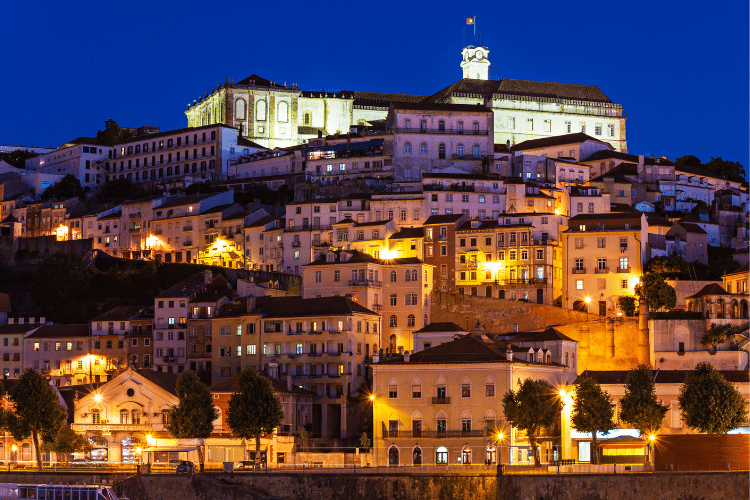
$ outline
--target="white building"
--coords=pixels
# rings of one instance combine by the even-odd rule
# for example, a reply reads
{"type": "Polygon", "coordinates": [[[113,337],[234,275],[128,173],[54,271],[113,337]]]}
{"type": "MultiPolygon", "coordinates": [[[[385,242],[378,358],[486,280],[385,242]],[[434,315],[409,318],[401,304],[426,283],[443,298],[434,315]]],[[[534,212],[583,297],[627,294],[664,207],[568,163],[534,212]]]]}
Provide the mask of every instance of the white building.
{"type": "Polygon", "coordinates": [[[88,137],[79,137],[62,145],[57,150],[34,157],[26,160],[26,170],[42,174],[51,174],[63,176],[70,174],[78,178],[83,187],[92,187],[104,182],[106,172],[100,163],[110,154],[111,148],[100,144],[96,138],[88,137]]]}

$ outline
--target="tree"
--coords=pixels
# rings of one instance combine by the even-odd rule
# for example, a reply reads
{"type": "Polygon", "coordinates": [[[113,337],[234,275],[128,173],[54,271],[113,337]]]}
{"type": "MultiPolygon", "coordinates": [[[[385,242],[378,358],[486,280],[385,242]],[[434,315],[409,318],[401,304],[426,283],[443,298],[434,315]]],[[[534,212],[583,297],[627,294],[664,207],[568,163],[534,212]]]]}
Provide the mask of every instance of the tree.
{"type": "Polygon", "coordinates": [[[592,433],[593,449],[593,463],[598,464],[597,441],[597,432],[605,433],[616,427],[613,420],[614,412],[614,407],[609,394],[605,391],[591,378],[582,378],[576,385],[576,397],[573,408],[572,422],[575,429],[582,432],[592,433]]]}
{"type": "Polygon", "coordinates": [[[720,157],[716,158],[712,157],[710,161],[703,165],[703,168],[708,172],[726,180],[747,184],[745,168],[741,163],[727,160],[724,160],[720,157]]]}
{"type": "Polygon", "coordinates": [[[54,452],[63,457],[63,463],[67,465],[70,454],[77,452],[83,452],[92,450],[92,445],[85,435],[77,433],[66,423],[59,430],[52,440],[43,442],[42,447],[42,451],[54,452]]]}
{"type": "Polygon", "coordinates": [[[360,448],[367,449],[369,449],[371,445],[371,442],[366,432],[362,432],[359,439],[359,444],[360,448]]]}
{"type": "Polygon", "coordinates": [[[689,167],[698,168],[702,169],[703,167],[702,161],[694,155],[686,155],[678,158],[674,161],[677,166],[684,166],[689,167]]]}
{"type": "Polygon", "coordinates": [[[506,418],[511,425],[526,432],[533,454],[536,467],[541,465],[540,456],[537,444],[537,437],[542,427],[552,427],[560,416],[561,405],[559,395],[547,381],[526,379],[516,391],[510,390],[503,396],[503,410],[506,418]]]}
{"type": "Polygon", "coordinates": [[[116,121],[111,118],[105,121],[105,129],[97,131],[96,137],[99,144],[111,147],[119,143],[125,142],[133,138],[134,134],[128,130],[121,128],[116,121]]]}
{"type": "Polygon", "coordinates": [[[655,387],[651,370],[646,365],[639,365],[636,369],[632,370],[626,375],[625,394],[620,401],[621,408],[620,419],[640,431],[641,436],[645,437],[656,432],[660,427],[669,406],[661,404],[656,398],[655,387]]]}
{"type": "Polygon", "coordinates": [[[0,153],[0,160],[6,162],[12,166],[21,169],[25,169],[25,162],[27,159],[39,156],[37,153],[27,150],[15,150],[13,151],[0,153]]]}
{"type": "Polygon", "coordinates": [[[660,273],[664,278],[679,279],[690,279],[690,272],[688,264],[684,259],[676,255],[667,257],[665,256],[652,257],[646,264],[645,269],[647,273],[660,273]]]}
{"type": "Polygon", "coordinates": [[[42,459],[40,447],[40,437],[45,441],[53,441],[67,418],[67,413],[59,402],[57,393],[49,384],[48,380],[38,372],[32,369],[26,369],[13,388],[11,398],[16,410],[8,415],[8,425],[15,440],[20,441],[32,436],[37,459],[38,470],[42,471],[42,459]]]}
{"type": "Polygon", "coordinates": [[[634,316],[635,311],[636,307],[636,298],[631,296],[620,296],[617,301],[620,308],[625,314],[626,316],[630,317],[634,316]]]}
{"type": "Polygon", "coordinates": [[[252,367],[248,367],[240,373],[238,383],[238,391],[230,397],[227,413],[227,422],[232,432],[240,438],[255,439],[256,463],[259,463],[260,451],[260,434],[270,434],[282,423],[284,416],[280,401],[274,393],[270,380],[259,373],[252,367]]]}
{"type": "Polygon", "coordinates": [[[59,199],[67,199],[80,197],[84,194],[84,190],[79,179],[75,176],[71,174],[67,174],[58,182],[47,188],[41,195],[41,199],[50,199],[54,198],[59,199]]]}
{"type": "Polygon", "coordinates": [[[99,187],[99,191],[97,197],[98,203],[120,203],[126,200],[131,200],[145,197],[147,193],[136,184],[131,183],[130,179],[126,178],[112,179],[99,187]]]}
{"type": "Polygon", "coordinates": [[[676,293],[673,287],[669,285],[659,273],[645,273],[641,278],[639,283],[635,286],[634,290],[641,300],[645,300],[648,305],[650,311],[656,311],[663,307],[669,310],[673,309],[676,304],[676,293]]]}
{"type": "MultiPolygon", "coordinates": [[[[193,438],[204,439],[210,437],[213,431],[213,421],[218,418],[218,411],[213,404],[211,394],[206,386],[194,371],[184,371],[178,378],[176,384],[176,391],[179,401],[177,406],[173,406],[169,412],[169,417],[166,428],[174,438],[193,438]]],[[[199,448],[200,472],[204,471],[204,447],[199,448]]]]}
{"type": "Polygon", "coordinates": [[[712,323],[711,327],[706,332],[702,337],[701,344],[707,347],[712,345],[714,353],[716,352],[719,344],[723,344],[734,332],[735,328],[730,324],[720,324],[712,323]]]}
{"type": "Polygon", "coordinates": [[[699,363],[694,371],[686,376],[678,397],[683,421],[689,427],[703,433],[726,433],[731,430],[742,426],[747,419],[747,411],[744,399],[735,386],[728,381],[708,363],[699,363]]]}

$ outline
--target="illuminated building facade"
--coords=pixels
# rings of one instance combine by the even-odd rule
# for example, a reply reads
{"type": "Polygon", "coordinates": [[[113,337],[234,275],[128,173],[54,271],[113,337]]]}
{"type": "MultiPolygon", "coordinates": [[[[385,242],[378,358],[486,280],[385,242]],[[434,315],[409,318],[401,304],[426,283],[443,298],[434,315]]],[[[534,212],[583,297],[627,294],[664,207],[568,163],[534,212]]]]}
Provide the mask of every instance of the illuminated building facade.
{"type": "Polygon", "coordinates": [[[83,187],[93,187],[105,182],[106,171],[101,163],[110,152],[111,148],[100,144],[96,138],[90,137],[79,137],[64,144],[57,149],[26,160],[25,164],[27,170],[45,174],[53,174],[63,176],[70,174],[77,177],[83,187]]]}
{"type": "MultiPolygon", "coordinates": [[[[509,425],[502,413],[502,397],[510,389],[516,390],[526,378],[546,380],[554,387],[563,387],[575,380],[576,370],[546,356],[548,349],[529,347],[465,335],[451,342],[433,346],[422,351],[400,356],[378,356],[373,365],[374,463],[379,466],[432,465],[499,463],[524,464],[533,463],[527,438],[509,425]]],[[[564,436],[567,432],[557,423],[553,429],[544,429],[539,440],[543,462],[566,457],[564,436]]]]}
{"type": "Polygon", "coordinates": [[[412,332],[429,323],[431,297],[433,282],[433,267],[415,257],[397,258],[384,258],[382,250],[380,259],[355,250],[334,251],[330,250],[302,269],[304,298],[346,296],[370,310],[378,312],[382,318],[382,331],[380,346],[391,351],[411,350],[412,332]]]}
{"type": "Polygon", "coordinates": [[[17,318],[9,317],[7,324],[0,325],[0,342],[2,346],[2,361],[0,364],[1,374],[4,379],[16,379],[20,377],[23,371],[28,365],[24,364],[24,337],[34,331],[44,324],[45,318],[24,318],[23,317],[17,318]]]}
{"type": "Polygon", "coordinates": [[[273,379],[291,377],[294,383],[316,394],[311,416],[312,428],[311,437],[334,438],[353,438],[361,435],[361,417],[349,403],[350,398],[356,398],[358,390],[368,377],[366,364],[380,344],[380,318],[375,312],[340,295],[316,298],[282,297],[259,297],[247,296],[226,305],[212,320],[212,380],[218,384],[236,375],[245,367],[251,366],[264,371],[273,379]]]}

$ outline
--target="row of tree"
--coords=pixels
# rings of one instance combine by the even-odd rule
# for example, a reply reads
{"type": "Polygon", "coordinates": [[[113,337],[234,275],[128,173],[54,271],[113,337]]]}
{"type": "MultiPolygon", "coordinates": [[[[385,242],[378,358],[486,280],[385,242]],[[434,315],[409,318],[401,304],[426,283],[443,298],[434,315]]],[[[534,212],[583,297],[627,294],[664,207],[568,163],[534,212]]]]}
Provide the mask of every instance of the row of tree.
{"type": "MultiPolygon", "coordinates": [[[[688,427],[702,433],[725,433],[742,425],[747,419],[746,404],[739,391],[708,363],[700,363],[685,379],[678,398],[683,420],[688,427]]],[[[558,422],[564,402],[561,396],[547,381],[526,379],[516,391],[510,390],[503,398],[504,413],[508,422],[514,427],[526,432],[536,465],[541,464],[537,442],[542,428],[551,428],[558,422]]],[[[625,395],[620,401],[621,408],[620,417],[621,421],[640,431],[642,437],[648,437],[658,431],[669,407],[657,400],[652,372],[648,367],[642,365],[628,373],[625,386],[625,395]]],[[[575,385],[575,397],[572,410],[572,424],[577,431],[591,433],[593,449],[592,463],[598,463],[597,445],[599,434],[605,434],[617,426],[614,420],[615,405],[608,394],[591,378],[581,377],[575,385]]]]}
{"type": "MultiPolygon", "coordinates": [[[[42,450],[60,454],[66,463],[71,453],[89,451],[92,445],[85,435],[76,433],[66,422],[68,414],[61,404],[57,394],[44,376],[32,369],[26,369],[9,394],[13,410],[0,410],[0,430],[6,430],[19,442],[31,437],[34,445],[38,470],[42,470],[42,450]]],[[[255,439],[256,450],[260,449],[260,436],[270,434],[282,423],[284,416],[280,402],[274,391],[270,381],[252,368],[246,368],[239,376],[238,391],[231,396],[227,413],[227,422],[232,433],[245,440],[255,439]]],[[[179,403],[170,410],[167,429],[174,438],[209,438],[213,431],[213,422],[218,416],[209,390],[194,371],[185,371],[177,378],[176,391],[179,403]]],[[[204,454],[202,446],[199,450],[201,472],[204,466],[204,454]]],[[[2,382],[0,382],[0,395],[5,393],[2,382]]],[[[256,453],[257,461],[261,453],[256,453]]]]}

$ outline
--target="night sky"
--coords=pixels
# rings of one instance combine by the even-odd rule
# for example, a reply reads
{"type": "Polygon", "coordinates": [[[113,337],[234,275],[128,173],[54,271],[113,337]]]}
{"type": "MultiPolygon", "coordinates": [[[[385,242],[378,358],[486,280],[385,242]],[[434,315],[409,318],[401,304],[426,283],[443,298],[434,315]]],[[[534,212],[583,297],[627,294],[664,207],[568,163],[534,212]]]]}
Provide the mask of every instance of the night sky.
{"type": "Polygon", "coordinates": [[[302,90],[356,90],[432,94],[461,78],[461,48],[474,40],[465,18],[476,16],[482,44],[490,48],[490,77],[593,84],[626,110],[629,153],[663,155],[673,158],[692,153],[705,161],[717,156],[749,165],[748,94],[748,1],[740,0],[721,2],[558,2],[420,2],[417,6],[407,2],[258,2],[191,1],[67,2],[30,0],[1,2],[0,46],[4,48],[0,87],[4,96],[0,124],[0,144],[47,146],[55,147],[77,136],[93,136],[109,117],[126,126],[154,125],[166,130],[186,127],[185,105],[229,76],[237,81],[253,73],[280,83],[298,83],[302,90]]]}

